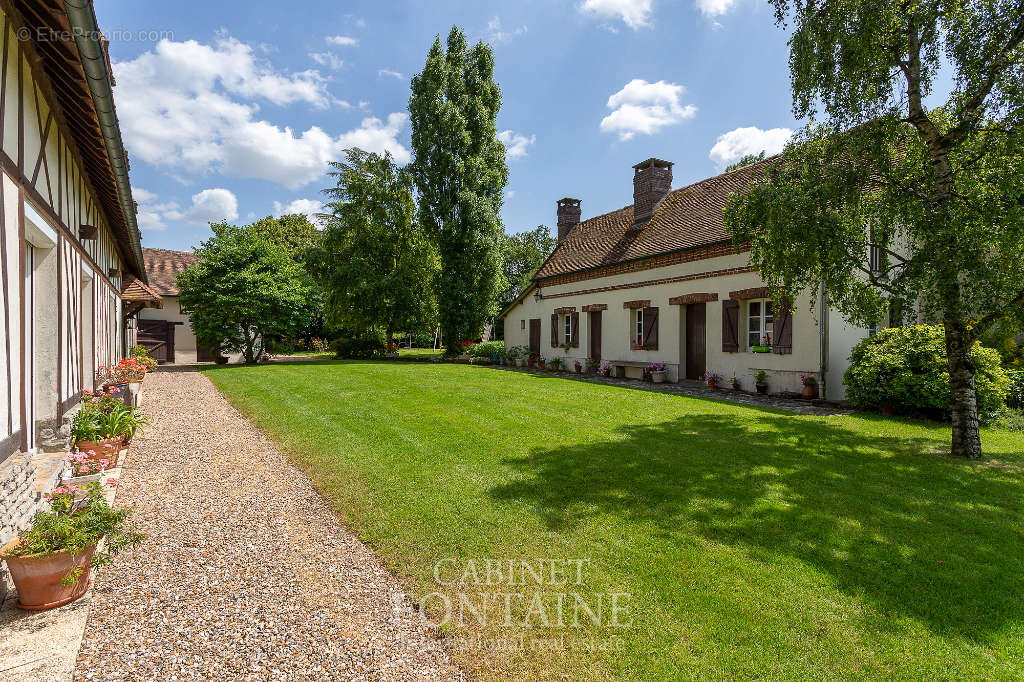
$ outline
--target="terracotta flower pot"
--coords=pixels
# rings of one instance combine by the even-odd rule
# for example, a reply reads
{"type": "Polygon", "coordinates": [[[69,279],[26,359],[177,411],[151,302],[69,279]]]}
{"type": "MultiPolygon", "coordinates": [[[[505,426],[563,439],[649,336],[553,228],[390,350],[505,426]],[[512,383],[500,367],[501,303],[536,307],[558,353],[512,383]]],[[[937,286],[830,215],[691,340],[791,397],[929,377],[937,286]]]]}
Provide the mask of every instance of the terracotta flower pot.
{"type": "Polygon", "coordinates": [[[810,400],[817,399],[818,395],[818,389],[817,384],[804,384],[802,392],[802,398],[806,400],[810,400]]]}
{"type": "Polygon", "coordinates": [[[124,436],[117,436],[97,441],[78,441],[73,445],[82,453],[87,454],[90,461],[98,463],[100,459],[105,459],[109,460],[109,468],[113,468],[117,465],[121,449],[125,446],[125,440],[124,436]],[[89,454],[91,452],[96,454],[89,454]]]}
{"type": "Polygon", "coordinates": [[[17,607],[28,610],[45,610],[59,607],[77,599],[85,593],[91,584],[91,562],[96,549],[95,544],[76,556],[66,551],[43,555],[13,556],[9,554],[21,541],[17,539],[0,548],[0,554],[6,562],[19,596],[17,607]],[[83,569],[75,584],[68,586],[61,583],[64,576],[78,565],[83,569]]]}

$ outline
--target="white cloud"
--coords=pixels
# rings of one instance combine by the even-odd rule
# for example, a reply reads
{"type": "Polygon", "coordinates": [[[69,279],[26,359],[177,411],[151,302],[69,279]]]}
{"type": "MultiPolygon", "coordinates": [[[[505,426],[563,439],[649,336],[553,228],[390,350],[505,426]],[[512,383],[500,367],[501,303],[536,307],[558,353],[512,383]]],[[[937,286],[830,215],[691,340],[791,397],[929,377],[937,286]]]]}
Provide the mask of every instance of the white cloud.
{"type": "Polygon", "coordinates": [[[333,45],[348,47],[355,46],[358,44],[358,40],[349,36],[339,35],[331,36],[326,37],[326,42],[333,45]]]}
{"type": "Polygon", "coordinates": [[[600,129],[604,132],[616,132],[622,140],[628,140],[638,133],[651,135],[663,128],[693,117],[698,109],[692,105],[683,105],[680,100],[685,91],[685,86],[669,83],[664,80],[652,83],[642,79],[634,79],[609,98],[607,107],[614,110],[600,122],[600,129]]]}
{"type": "Polygon", "coordinates": [[[787,128],[776,128],[764,130],[752,126],[738,128],[719,136],[715,144],[710,150],[709,157],[720,169],[748,154],[757,154],[763,151],[769,156],[781,152],[787,141],[791,138],[793,131],[787,128]]]}
{"type": "Polygon", "coordinates": [[[212,47],[193,42],[179,43],[162,40],[154,51],[144,53],[133,60],[114,64],[119,86],[118,112],[127,145],[134,156],[170,172],[181,169],[187,175],[223,172],[242,177],[265,179],[294,189],[322,178],[328,164],[356,139],[370,151],[389,151],[399,160],[407,161],[410,153],[396,140],[407,120],[406,114],[391,114],[385,123],[376,118],[365,118],[357,129],[332,135],[316,125],[300,133],[258,117],[260,107],[252,100],[267,99],[277,104],[302,103],[321,108],[333,105],[348,107],[352,106],[328,95],[322,78],[316,70],[284,75],[255,59],[249,47],[224,36],[212,47]]]}
{"type": "Polygon", "coordinates": [[[634,30],[648,26],[652,11],[652,0],[585,0],[579,7],[583,11],[607,18],[617,18],[634,30]]]}
{"type": "Polygon", "coordinates": [[[498,132],[497,137],[506,147],[506,154],[509,158],[516,159],[526,156],[527,152],[527,148],[535,142],[535,135],[525,136],[510,130],[498,132]]]}
{"type": "Polygon", "coordinates": [[[734,5],[736,0],[696,0],[696,5],[699,11],[706,17],[715,17],[727,13],[734,5]]]}
{"type": "Polygon", "coordinates": [[[303,214],[312,222],[319,225],[321,221],[317,218],[317,214],[322,212],[324,204],[320,201],[311,199],[297,199],[290,202],[286,205],[276,201],[273,202],[273,213],[275,217],[291,214],[303,214]]]}
{"type": "Polygon", "coordinates": [[[179,220],[183,219],[191,223],[202,225],[210,222],[214,222],[223,220],[232,221],[238,217],[238,204],[236,195],[229,190],[221,188],[204,189],[192,197],[192,206],[183,213],[172,211],[165,214],[168,219],[179,220]]]}
{"type": "Polygon", "coordinates": [[[400,72],[386,68],[382,68],[378,70],[378,77],[387,76],[393,77],[397,79],[403,79],[404,75],[400,72]]]}
{"type": "Polygon", "coordinates": [[[338,70],[342,68],[344,64],[344,61],[332,52],[327,52],[323,53],[309,53],[310,58],[318,64],[329,68],[333,70],[338,70]]]}
{"type": "Polygon", "coordinates": [[[151,202],[159,196],[154,193],[145,189],[137,187],[132,187],[132,194],[134,199],[141,204],[151,202]]]}
{"type": "Polygon", "coordinates": [[[507,31],[503,29],[500,18],[496,16],[488,22],[486,34],[486,40],[493,44],[498,44],[505,43],[516,37],[523,35],[527,32],[527,27],[523,25],[511,30],[507,31]]]}

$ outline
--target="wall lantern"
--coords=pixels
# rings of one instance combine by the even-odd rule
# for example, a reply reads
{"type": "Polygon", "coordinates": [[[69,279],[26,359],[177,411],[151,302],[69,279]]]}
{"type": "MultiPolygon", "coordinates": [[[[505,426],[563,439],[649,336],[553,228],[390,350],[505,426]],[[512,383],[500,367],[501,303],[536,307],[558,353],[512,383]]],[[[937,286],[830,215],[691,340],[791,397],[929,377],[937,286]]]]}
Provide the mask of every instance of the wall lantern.
{"type": "Polygon", "coordinates": [[[535,302],[540,302],[543,298],[543,296],[541,291],[539,288],[535,290],[534,297],[535,302]]]}

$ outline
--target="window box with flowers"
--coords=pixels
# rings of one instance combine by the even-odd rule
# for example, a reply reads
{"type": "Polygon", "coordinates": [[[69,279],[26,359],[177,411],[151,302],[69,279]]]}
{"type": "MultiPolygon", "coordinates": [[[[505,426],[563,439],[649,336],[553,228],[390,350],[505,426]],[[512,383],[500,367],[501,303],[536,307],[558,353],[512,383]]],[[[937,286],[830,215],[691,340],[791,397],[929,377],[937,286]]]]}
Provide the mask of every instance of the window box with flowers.
{"type": "MultiPolygon", "coordinates": [[[[101,483],[95,482],[82,487],[71,484],[62,485],[46,495],[50,508],[35,515],[30,526],[14,540],[0,548],[0,557],[5,560],[18,593],[18,607],[29,610],[45,610],[58,607],[80,598],[91,584],[91,571],[109,564],[118,553],[142,543],[144,536],[128,523],[130,509],[114,508],[105,500],[101,483]],[[105,538],[105,548],[98,551],[98,542],[105,538]]],[[[111,478],[106,481],[109,486],[116,486],[116,480],[111,478]]]]}

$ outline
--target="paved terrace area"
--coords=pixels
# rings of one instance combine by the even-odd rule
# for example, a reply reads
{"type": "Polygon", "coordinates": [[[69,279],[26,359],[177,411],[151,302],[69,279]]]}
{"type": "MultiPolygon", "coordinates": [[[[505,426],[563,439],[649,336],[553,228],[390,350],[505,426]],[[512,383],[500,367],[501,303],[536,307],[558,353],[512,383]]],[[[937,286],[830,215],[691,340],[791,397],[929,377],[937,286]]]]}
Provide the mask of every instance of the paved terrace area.
{"type": "Polygon", "coordinates": [[[462,680],[443,647],[410,606],[400,583],[357,538],[343,528],[312,486],[256,428],[227,403],[205,376],[193,371],[157,372],[146,378],[142,407],[153,419],[144,436],[135,440],[117,492],[116,503],[130,506],[148,539],[142,548],[122,556],[95,580],[88,620],[74,675],[75,680],[276,680],[281,679],[462,680]]]}

